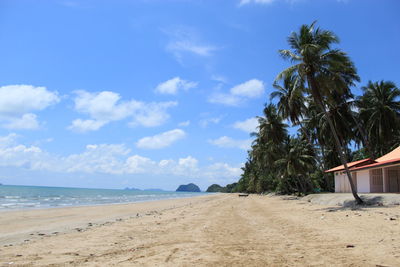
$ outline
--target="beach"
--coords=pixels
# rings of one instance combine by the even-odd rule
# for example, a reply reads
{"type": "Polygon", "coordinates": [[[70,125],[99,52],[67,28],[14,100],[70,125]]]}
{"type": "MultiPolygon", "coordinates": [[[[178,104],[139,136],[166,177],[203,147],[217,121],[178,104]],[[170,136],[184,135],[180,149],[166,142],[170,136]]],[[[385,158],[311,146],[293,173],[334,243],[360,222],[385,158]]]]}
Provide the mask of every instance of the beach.
{"type": "Polygon", "coordinates": [[[240,197],[236,194],[216,194],[190,198],[176,199],[128,204],[2,212],[0,219],[0,266],[322,266],[400,266],[400,206],[382,206],[368,207],[354,210],[337,206],[317,205],[291,197],[250,195],[249,197],[240,197]]]}

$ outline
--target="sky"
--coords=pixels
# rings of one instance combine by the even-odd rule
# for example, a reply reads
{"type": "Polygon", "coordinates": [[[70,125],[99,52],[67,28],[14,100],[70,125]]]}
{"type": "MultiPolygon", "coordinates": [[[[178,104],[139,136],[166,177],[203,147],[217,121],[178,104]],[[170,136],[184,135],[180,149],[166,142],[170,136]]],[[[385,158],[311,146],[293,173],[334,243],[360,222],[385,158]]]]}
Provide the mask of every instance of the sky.
{"type": "Polygon", "coordinates": [[[173,191],[181,184],[192,182],[204,190],[213,183],[224,185],[238,180],[252,140],[249,134],[257,128],[257,116],[261,116],[264,104],[269,102],[274,79],[278,73],[290,64],[279,56],[278,49],[288,49],[287,36],[301,26],[317,20],[320,27],[335,32],[342,42],[337,46],[347,52],[357,67],[361,80],[352,90],[355,95],[360,95],[360,88],[369,81],[390,80],[400,85],[400,52],[400,0],[240,0],[83,0],[79,1],[49,0],[26,1],[22,0],[0,0],[0,175],[1,184],[105,188],[160,188],[173,191]]]}

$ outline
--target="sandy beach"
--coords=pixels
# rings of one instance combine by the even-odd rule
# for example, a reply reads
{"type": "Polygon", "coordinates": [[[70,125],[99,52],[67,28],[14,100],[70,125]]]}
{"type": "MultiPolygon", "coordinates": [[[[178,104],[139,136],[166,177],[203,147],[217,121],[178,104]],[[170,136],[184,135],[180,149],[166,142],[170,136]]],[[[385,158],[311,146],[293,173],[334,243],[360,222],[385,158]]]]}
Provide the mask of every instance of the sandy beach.
{"type": "Polygon", "coordinates": [[[372,207],[353,210],[335,206],[317,205],[308,202],[286,197],[276,197],[251,195],[246,198],[240,198],[235,194],[218,194],[191,198],[118,205],[6,212],[1,213],[0,222],[0,266],[400,266],[400,206],[372,207]]]}

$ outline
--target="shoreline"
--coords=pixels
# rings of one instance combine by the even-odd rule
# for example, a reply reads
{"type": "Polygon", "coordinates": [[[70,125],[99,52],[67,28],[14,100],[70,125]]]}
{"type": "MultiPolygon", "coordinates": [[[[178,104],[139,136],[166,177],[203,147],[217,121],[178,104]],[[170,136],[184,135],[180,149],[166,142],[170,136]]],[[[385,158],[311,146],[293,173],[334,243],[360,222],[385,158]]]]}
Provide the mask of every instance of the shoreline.
{"type": "Polygon", "coordinates": [[[180,198],[172,198],[160,200],[154,200],[126,203],[105,204],[81,206],[75,206],[31,209],[24,209],[1,211],[0,222],[0,246],[20,244],[26,240],[30,241],[38,237],[51,235],[55,233],[60,234],[70,232],[79,229],[85,230],[89,227],[93,227],[128,219],[140,217],[150,212],[157,211],[157,212],[172,208],[177,208],[186,205],[192,201],[196,202],[203,198],[207,198],[208,194],[190,197],[180,198]]]}
{"type": "MultiPolygon", "coordinates": [[[[219,193],[207,192],[198,192],[203,194],[195,195],[190,197],[186,196],[182,197],[175,197],[159,199],[143,200],[134,201],[130,202],[126,202],[106,203],[93,204],[71,205],[49,206],[47,206],[22,208],[6,209],[0,209],[0,214],[10,212],[38,210],[48,210],[57,209],[72,208],[87,207],[108,206],[120,205],[129,204],[142,203],[167,200],[182,199],[191,198],[205,196],[213,194],[217,194],[219,193]]],[[[182,192],[185,193],[191,193],[189,192],[182,192]]],[[[147,191],[150,192],[152,191],[147,191]]],[[[173,192],[175,191],[170,191],[173,192]]]]}

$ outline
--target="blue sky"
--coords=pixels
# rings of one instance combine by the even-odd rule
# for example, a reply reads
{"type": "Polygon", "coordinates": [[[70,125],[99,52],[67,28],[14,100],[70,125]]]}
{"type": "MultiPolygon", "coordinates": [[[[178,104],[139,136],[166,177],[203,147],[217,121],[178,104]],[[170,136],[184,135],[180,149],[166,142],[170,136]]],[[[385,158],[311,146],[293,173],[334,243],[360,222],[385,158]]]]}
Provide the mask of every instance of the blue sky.
{"type": "Polygon", "coordinates": [[[0,7],[0,182],[6,184],[19,184],[111,188],[133,187],[175,189],[179,184],[194,182],[204,190],[212,183],[226,184],[238,180],[251,141],[249,134],[256,126],[255,116],[259,116],[272,90],[272,83],[277,73],[288,65],[278,55],[277,50],[287,48],[286,37],[303,24],[318,20],[318,25],[335,32],[341,39],[339,47],[348,53],[355,63],[362,81],[352,92],[359,94],[358,88],[369,80],[392,80],[399,85],[400,37],[400,1],[336,0],[259,0],[193,1],[187,0],[165,1],[160,0],[68,1],[10,1],[0,0],[0,7]]]}

